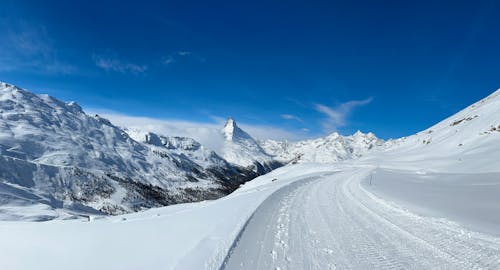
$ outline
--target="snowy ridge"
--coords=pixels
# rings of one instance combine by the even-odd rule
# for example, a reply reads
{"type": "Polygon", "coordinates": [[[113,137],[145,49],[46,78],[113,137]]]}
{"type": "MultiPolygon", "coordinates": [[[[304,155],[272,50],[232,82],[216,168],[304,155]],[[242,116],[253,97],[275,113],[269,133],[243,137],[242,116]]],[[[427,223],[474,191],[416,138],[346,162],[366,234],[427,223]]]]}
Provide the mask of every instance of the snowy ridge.
{"type": "Polygon", "coordinates": [[[350,136],[343,136],[335,132],[325,137],[309,140],[294,142],[267,140],[260,142],[261,146],[269,153],[275,156],[276,159],[285,162],[314,162],[325,163],[334,162],[361,157],[376,148],[380,147],[384,144],[383,140],[379,139],[372,133],[363,133],[359,131],[350,136]]]}
{"type": "MultiPolygon", "coordinates": [[[[0,83],[0,191],[3,195],[0,201],[0,207],[7,208],[37,204],[45,204],[42,208],[47,209],[44,219],[60,216],[57,209],[62,208],[116,214],[176,203],[216,198],[225,195],[244,181],[253,178],[257,174],[232,167],[214,153],[207,150],[193,140],[188,139],[159,137],[151,134],[147,143],[142,143],[133,139],[123,130],[97,115],[93,117],[89,116],[74,102],[65,103],[47,95],[37,95],[5,83],[0,83]],[[161,149],[152,149],[151,144],[159,148],[162,143],[161,149]]],[[[7,214],[8,218],[15,218],[17,214],[7,214]]]]}
{"type": "Polygon", "coordinates": [[[203,168],[218,167],[230,167],[230,164],[225,160],[214,152],[193,139],[185,137],[174,137],[159,135],[152,132],[147,132],[137,129],[131,129],[125,128],[124,130],[135,140],[146,144],[150,147],[158,149],[168,150],[169,153],[174,153],[180,156],[184,155],[185,156],[203,168]]]}
{"type": "MultiPolygon", "coordinates": [[[[431,127],[414,135],[387,142],[382,153],[366,158],[369,159],[381,158],[393,160],[396,162],[410,162],[414,163],[424,162],[429,159],[442,160],[453,158],[452,159],[461,166],[454,166],[454,170],[460,167],[460,171],[465,172],[481,168],[484,172],[490,171],[494,172],[498,169],[498,165],[491,161],[490,152],[495,151],[500,152],[500,90],[498,90],[487,97],[473,104],[431,127]]],[[[451,166],[443,163],[443,168],[451,166]]]]}

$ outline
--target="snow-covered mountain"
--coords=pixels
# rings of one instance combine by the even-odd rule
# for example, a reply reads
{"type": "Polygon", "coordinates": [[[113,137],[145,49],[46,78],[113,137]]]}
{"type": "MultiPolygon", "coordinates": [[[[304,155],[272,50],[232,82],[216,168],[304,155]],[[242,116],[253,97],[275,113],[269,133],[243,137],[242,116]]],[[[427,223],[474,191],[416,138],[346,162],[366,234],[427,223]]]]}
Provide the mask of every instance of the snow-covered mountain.
{"type": "Polygon", "coordinates": [[[190,167],[189,166],[185,169],[199,172],[203,172],[209,176],[222,180],[227,181],[226,185],[234,186],[235,187],[249,179],[259,176],[259,174],[253,171],[234,164],[230,163],[220,156],[214,151],[202,145],[194,139],[185,137],[176,137],[159,135],[152,132],[147,132],[137,129],[127,129],[126,127],[125,131],[135,140],[143,143],[149,147],[151,151],[160,155],[166,155],[166,154],[179,156],[187,159],[196,164],[196,166],[190,167]]]}
{"type": "Polygon", "coordinates": [[[166,136],[131,128],[126,130],[97,115],[89,117],[75,101],[66,103],[46,95],[37,95],[5,83],[0,84],[0,219],[46,219],[84,213],[102,213],[117,214],[176,203],[218,198],[231,192],[242,183],[288,163],[313,162],[327,163],[355,159],[359,162],[392,164],[397,167],[403,164],[420,167],[435,159],[434,166],[458,168],[455,163],[460,162],[463,173],[469,170],[494,171],[498,168],[490,159],[492,149],[500,150],[500,90],[430,128],[411,136],[385,142],[371,133],[357,132],[350,136],[342,136],[336,133],[317,139],[293,142],[267,140],[258,142],[238,126],[230,117],[220,133],[224,139],[223,147],[215,152],[190,138],[166,136]]]}
{"type": "Polygon", "coordinates": [[[374,155],[369,155],[365,159],[376,159],[393,160],[396,164],[407,163],[417,164],[431,160],[435,160],[436,164],[444,169],[447,167],[460,168],[464,173],[472,169],[484,171],[498,171],[498,165],[491,161],[491,153],[495,148],[500,154],[500,89],[487,97],[473,104],[429,128],[414,135],[394,140],[387,141],[383,151],[374,155]],[[450,163],[450,159],[461,164],[460,166],[450,163]]]}
{"type": "MultiPolygon", "coordinates": [[[[14,207],[35,205],[46,210],[47,216],[57,216],[55,209],[65,208],[79,212],[83,211],[100,212],[116,214],[175,203],[217,198],[226,194],[235,189],[239,184],[256,176],[256,173],[232,166],[214,153],[207,150],[192,139],[159,137],[151,133],[145,140],[146,144],[136,141],[123,130],[115,126],[105,119],[98,116],[89,116],[74,102],[65,103],[47,95],[37,95],[5,83],[0,83],[0,194],[0,206],[14,207]]],[[[10,212],[4,207],[2,212],[8,216],[10,212]]],[[[19,215],[13,211],[10,216],[19,215]]]]}
{"type": "Polygon", "coordinates": [[[268,172],[282,165],[281,163],[273,159],[273,157],[264,151],[257,141],[239,127],[236,123],[233,118],[230,117],[227,121],[222,131],[225,141],[221,150],[221,154],[227,161],[252,170],[261,174],[268,172]]]}
{"type": "MultiPolygon", "coordinates": [[[[472,268],[499,269],[500,231],[498,212],[499,207],[500,143],[500,90],[493,94],[430,128],[415,135],[387,142],[358,159],[330,164],[309,163],[283,167],[247,183],[223,199],[207,202],[165,207],[118,217],[107,217],[90,222],[70,221],[56,221],[44,224],[20,222],[2,222],[0,233],[0,249],[5,250],[1,262],[10,269],[63,269],[140,268],[213,269],[230,268],[235,257],[237,265],[253,269],[249,261],[273,268],[300,265],[315,265],[318,270],[332,265],[356,269],[398,267],[424,269],[438,266],[443,269],[468,269],[472,268]],[[81,264],[82,256],[93,259],[81,264]],[[351,245],[369,248],[345,249],[351,245]],[[263,230],[275,236],[267,239],[263,230]],[[272,256],[258,256],[271,250],[272,256]],[[55,255],[65,259],[53,260],[55,255]],[[254,245],[259,240],[263,245],[254,245]]],[[[178,153],[196,151],[191,140],[178,139],[174,144],[142,132],[137,139],[162,148],[174,147],[178,153]]]]}
{"type": "Polygon", "coordinates": [[[384,144],[383,140],[379,139],[372,133],[365,134],[359,131],[350,136],[343,136],[335,132],[325,137],[309,140],[294,142],[267,140],[261,141],[260,144],[266,152],[274,156],[278,160],[284,162],[318,162],[323,163],[334,162],[361,157],[375,148],[379,148],[384,144]]]}
{"type": "Polygon", "coordinates": [[[202,168],[219,167],[224,167],[231,168],[228,162],[214,152],[193,139],[185,137],[174,137],[159,135],[152,132],[147,132],[139,129],[129,128],[123,128],[128,133],[130,137],[139,142],[145,143],[154,150],[161,151],[168,150],[169,153],[174,153],[181,156],[183,155],[193,161],[202,168]]]}

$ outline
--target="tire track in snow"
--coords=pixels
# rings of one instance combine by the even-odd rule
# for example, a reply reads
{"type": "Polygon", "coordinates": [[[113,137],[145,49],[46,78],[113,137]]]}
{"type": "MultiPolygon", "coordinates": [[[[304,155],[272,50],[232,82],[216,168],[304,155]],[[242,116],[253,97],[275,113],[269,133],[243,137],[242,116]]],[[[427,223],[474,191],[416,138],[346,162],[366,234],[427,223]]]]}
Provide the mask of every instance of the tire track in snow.
{"type": "Polygon", "coordinates": [[[451,223],[431,218],[420,217],[407,212],[376,197],[361,187],[360,181],[369,175],[370,169],[354,169],[325,177],[293,183],[277,191],[261,204],[242,233],[240,239],[229,254],[222,269],[500,269],[500,239],[465,230],[451,223]]]}

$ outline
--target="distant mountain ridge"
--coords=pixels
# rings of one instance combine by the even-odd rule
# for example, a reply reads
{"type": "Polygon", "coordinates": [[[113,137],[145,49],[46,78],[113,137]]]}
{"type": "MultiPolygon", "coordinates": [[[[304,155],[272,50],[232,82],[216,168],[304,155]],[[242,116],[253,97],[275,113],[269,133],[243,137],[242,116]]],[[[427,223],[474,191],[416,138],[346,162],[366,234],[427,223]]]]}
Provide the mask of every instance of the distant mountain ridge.
{"type": "Polygon", "coordinates": [[[372,133],[363,133],[359,131],[350,136],[343,136],[336,132],[324,137],[314,139],[295,142],[268,140],[260,141],[260,144],[266,152],[274,156],[276,160],[283,162],[295,162],[293,163],[312,162],[327,163],[350,159],[358,158],[373,150],[384,146],[384,141],[378,138],[372,133]]]}

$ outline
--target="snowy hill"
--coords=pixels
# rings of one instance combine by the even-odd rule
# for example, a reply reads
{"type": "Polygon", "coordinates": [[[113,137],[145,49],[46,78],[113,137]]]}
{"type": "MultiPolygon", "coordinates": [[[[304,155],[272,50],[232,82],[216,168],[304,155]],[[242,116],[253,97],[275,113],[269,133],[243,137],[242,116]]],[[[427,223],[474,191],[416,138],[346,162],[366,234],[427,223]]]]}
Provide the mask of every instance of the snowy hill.
{"type": "Polygon", "coordinates": [[[151,137],[147,145],[133,139],[123,130],[115,126],[105,119],[98,116],[89,116],[74,102],[65,103],[46,95],[37,95],[5,83],[0,83],[0,191],[2,195],[0,202],[4,215],[13,218],[24,214],[10,209],[27,206],[43,209],[47,219],[59,215],[57,209],[63,208],[78,212],[99,212],[115,214],[176,203],[216,198],[226,194],[235,188],[242,182],[257,175],[234,168],[215,154],[206,151],[194,141],[180,138],[171,138],[159,143],[163,138],[151,137]],[[164,143],[153,150],[149,145],[158,145],[164,143]]]}
{"type": "Polygon", "coordinates": [[[450,168],[454,170],[463,172],[480,170],[484,172],[498,170],[498,165],[491,161],[491,152],[500,153],[500,89],[487,97],[473,104],[431,127],[414,135],[387,142],[384,151],[375,155],[366,156],[367,160],[377,159],[392,160],[396,166],[406,163],[411,163],[415,165],[431,160],[435,160],[435,165],[443,169],[450,168]]]}
{"type": "Polygon", "coordinates": [[[261,141],[260,145],[264,148],[266,152],[272,154],[278,160],[285,162],[316,162],[325,163],[357,158],[368,153],[370,151],[383,145],[384,141],[378,138],[372,133],[365,134],[359,131],[350,136],[342,136],[335,132],[325,137],[311,140],[307,140],[296,142],[279,141],[269,140],[261,141]]]}
{"type": "Polygon", "coordinates": [[[273,159],[273,157],[264,151],[260,145],[247,133],[240,128],[232,118],[229,118],[226,123],[222,131],[225,141],[221,150],[221,154],[227,161],[250,169],[259,173],[260,174],[268,172],[282,165],[281,163],[273,159]]]}

